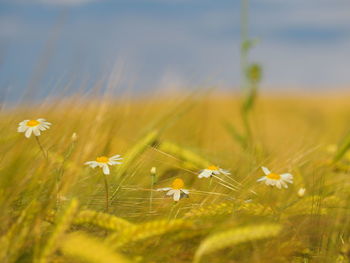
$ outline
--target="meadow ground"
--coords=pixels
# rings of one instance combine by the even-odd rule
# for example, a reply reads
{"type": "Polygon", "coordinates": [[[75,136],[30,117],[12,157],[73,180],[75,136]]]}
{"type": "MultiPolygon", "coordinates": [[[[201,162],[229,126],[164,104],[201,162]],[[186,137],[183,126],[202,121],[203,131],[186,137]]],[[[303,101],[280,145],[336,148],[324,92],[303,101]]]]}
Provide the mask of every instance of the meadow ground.
{"type": "Polygon", "coordinates": [[[228,122],[242,132],[238,100],[233,96],[202,95],[157,99],[109,100],[108,96],[97,99],[75,97],[59,100],[48,100],[39,104],[22,106],[0,111],[0,212],[0,262],[104,262],[170,262],[211,262],[349,262],[350,254],[350,180],[350,154],[343,151],[350,125],[350,96],[293,95],[260,97],[250,117],[252,134],[249,145],[240,145],[227,127],[228,122]],[[21,120],[44,118],[53,125],[39,137],[40,146],[33,135],[28,139],[16,129],[21,120]],[[277,175],[288,172],[294,176],[294,183],[282,189],[256,181],[264,175],[261,166],[266,166],[277,175]],[[123,164],[111,166],[111,173],[105,176],[99,167],[93,169],[84,163],[100,156],[111,156],[119,154],[123,157],[123,164]],[[189,196],[177,202],[157,188],[171,187],[175,178],[182,178],[184,185],[174,183],[172,187],[189,189],[189,196]],[[221,174],[210,178],[198,178],[198,172],[210,165],[215,165],[230,171],[230,175],[221,174]],[[108,214],[106,210],[106,198],[105,177],[108,184],[108,214]],[[151,174],[151,167],[156,167],[155,173],[151,174]]]}

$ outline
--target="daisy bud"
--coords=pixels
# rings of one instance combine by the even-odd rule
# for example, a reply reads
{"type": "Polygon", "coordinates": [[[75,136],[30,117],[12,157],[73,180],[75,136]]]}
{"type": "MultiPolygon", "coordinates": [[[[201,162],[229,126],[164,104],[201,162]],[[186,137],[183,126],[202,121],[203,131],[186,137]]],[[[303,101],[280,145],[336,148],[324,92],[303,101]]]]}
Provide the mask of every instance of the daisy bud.
{"type": "Polygon", "coordinates": [[[297,193],[300,198],[304,196],[305,194],[306,189],[305,188],[301,188],[297,191],[299,192],[297,193]]]}
{"type": "Polygon", "coordinates": [[[73,142],[77,141],[78,137],[76,133],[74,132],[71,137],[72,142],[73,142]]]}
{"type": "Polygon", "coordinates": [[[151,175],[155,175],[156,173],[156,167],[152,167],[150,171],[151,175]]]}

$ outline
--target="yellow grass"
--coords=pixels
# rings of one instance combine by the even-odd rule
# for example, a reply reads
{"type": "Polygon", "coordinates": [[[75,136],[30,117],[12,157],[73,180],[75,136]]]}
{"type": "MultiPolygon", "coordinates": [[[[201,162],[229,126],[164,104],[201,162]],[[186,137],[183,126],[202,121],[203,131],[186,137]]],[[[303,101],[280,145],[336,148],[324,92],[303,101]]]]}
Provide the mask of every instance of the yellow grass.
{"type": "Polygon", "coordinates": [[[224,124],[229,122],[242,131],[238,99],[234,95],[222,96],[199,94],[195,96],[154,99],[122,99],[116,100],[83,98],[75,97],[33,105],[22,106],[0,112],[0,221],[0,262],[117,262],[211,262],[348,262],[350,250],[350,201],[350,161],[349,154],[332,163],[338,145],[350,130],[350,96],[269,96],[260,98],[251,116],[253,134],[252,145],[244,149],[233,138],[224,124]],[[85,161],[95,160],[97,156],[112,156],[120,153],[124,159],[122,165],[112,167],[108,176],[110,197],[109,215],[105,213],[105,190],[101,168],[92,169],[84,165],[85,161]],[[53,126],[39,137],[49,159],[45,159],[34,137],[27,139],[15,130],[22,119],[46,118],[53,126]],[[276,189],[255,181],[263,175],[260,166],[266,166],[277,173],[291,172],[294,176],[294,184],[287,189],[276,189]],[[176,203],[163,192],[152,191],[152,177],[149,170],[153,167],[157,168],[155,189],[170,186],[175,177],[183,179],[190,195],[176,203]],[[197,179],[198,172],[210,163],[231,171],[231,175],[217,178],[197,179]],[[302,187],[307,189],[302,198],[297,193],[302,187]],[[77,139],[72,139],[72,133],[77,133],[77,139]]]}

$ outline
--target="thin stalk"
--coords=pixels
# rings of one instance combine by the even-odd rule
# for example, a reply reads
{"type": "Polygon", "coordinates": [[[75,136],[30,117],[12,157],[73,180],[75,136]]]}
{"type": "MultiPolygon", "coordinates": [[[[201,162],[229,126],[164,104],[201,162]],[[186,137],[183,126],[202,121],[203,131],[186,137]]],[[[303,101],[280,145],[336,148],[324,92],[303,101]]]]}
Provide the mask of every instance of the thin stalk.
{"type": "Polygon", "coordinates": [[[171,220],[173,218],[173,214],[174,210],[177,206],[179,202],[174,201],[170,210],[168,220],[171,220]]]}
{"type": "Polygon", "coordinates": [[[245,131],[245,133],[247,141],[247,145],[248,147],[251,146],[252,137],[252,133],[249,120],[249,113],[243,110],[242,113],[242,118],[245,131]]]}
{"type": "Polygon", "coordinates": [[[248,37],[248,22],[249,16],[248,18],[249,6],[249,0],[241,0],[241,33],[241,49],[240,56],[241,76],[241,86],[243,90],[247,89],[246,72],[246,70],[248,62],[248,52],[249,48],[247,48],[248,37]]]}
{"type": "Polygon", "coordinates": [[[57,209],[59,209],[60,205],[60,192],[62,187],[61,182],[65,170],[64,169],[66,161],[68,160],[72,153],[75,145],[75,144],[74,140],[70,145],[68,150],[64,156],[63,160],[59,169],[58,174],[56,177],[56,187],[57,209]]]}
{"type": "Polygon", "coordinates": [[[38,144],[40,149],[43,154],[45,159],[48,161],[48,155],[42,145],[40,141],[38,136],[35,136],[37,143],[38,144]]]}
{"type": "Polygon", "coordinates": [[[105,202],[106,207],[105,209],[107,214],[109,210],[109,193],[107,176],[106,174],[102,174],[104,175],[105,192],[105,202]]]}
{"type": "Polygon", "coordinates": [[[156,181],[155,174],[151,174],[151,185],[150,200],[150,205],[149,210],[151,213],[152,209],[152,205],[153,195],[153,190],[155,182],[156,181]]]}
{"type": "Polygon", "coordinates": [[[211,187],[212,185],[213,180],[213,176],[210,176],[209,186],[211,187]]]}
{"type": "MultiPolygon", "coordinates": [[[[246,97],[249,96],[249,86],[247,78],[248,57],[249,49],[250,49],[249,45],[249,34],[248,36],[249,28],[249,0],[241,0],[241,39],[240,63],[241,73],[241,88],[245,98],[246,97]]],[[[248,144],[251,144],[251,140],[252,134],[250,125],[249,120],[248,112],[244,108],[244,101],[243,103],[241,113],[243,123],[245,132],[245,136],[248,144]]]]}

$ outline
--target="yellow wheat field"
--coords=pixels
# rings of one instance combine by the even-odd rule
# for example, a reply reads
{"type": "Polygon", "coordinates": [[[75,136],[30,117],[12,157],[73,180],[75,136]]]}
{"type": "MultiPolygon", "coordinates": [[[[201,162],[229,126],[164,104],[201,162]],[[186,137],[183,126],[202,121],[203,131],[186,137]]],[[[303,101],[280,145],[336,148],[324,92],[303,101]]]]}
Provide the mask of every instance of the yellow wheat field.
{"type": "Polygon", "coordinates": [[[241,262],[245,263],[274,262],[349,262],[350,254],[350,180],[350,155],[347,151],[350,126],[350,96],[301,95],[260,97],[250,117],[252,134],[249,145],[241,145],[230,128],[235,127],[240,133],[244,130],[239,111],[239,99],[234,95],[214,95],[206,93],[168,97],[131,99],[126,96],[113,100],[107,96],[96,98],[79,96],[4,109],[0,112],[0,262],[89,262],[93,263],[136,262],[144,263],[161,262],[198,263],[241,262]],[[22,120],[44,118],[53,125],[38,137],[42,149],[33,135],[28,139],[16,129],[22,120]],[[264,176],[261,166],[267,167],[276,174],[291,173],[294,179],[287,189],[268,186],[256,180],[264,176]],[[110,166],[110,174],[104,175],[99,167],[93,168],[83,164],[100,156],[112,156],[119,154],[123,158],[122,164],[110,166]],[[180,183],[174,185],[189,190],[188,196],[176,202],[159,188],[171,187],[175,178],[183,180],[184,185],[180,183]],[[200,171],[212,165],[228,170],[230,175],[221,174],[210,178],[197,178],[200,171]],[[108,212],[106,212],[105,178],[108,183],[108,212]]]}

